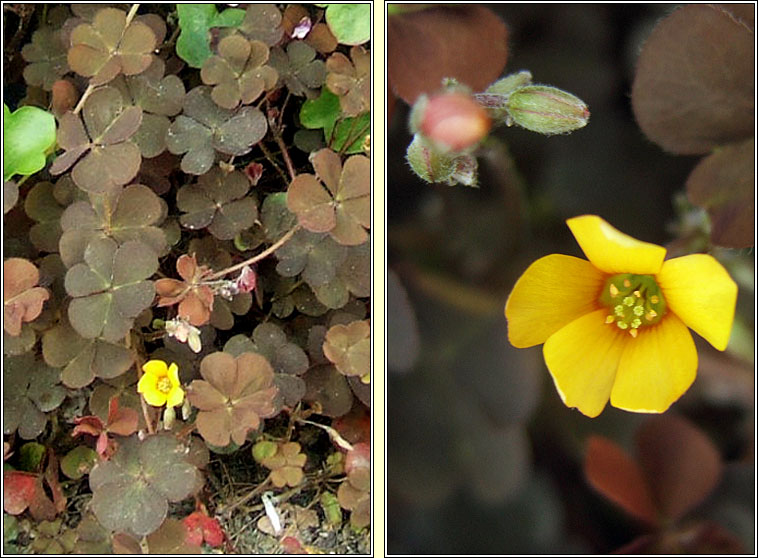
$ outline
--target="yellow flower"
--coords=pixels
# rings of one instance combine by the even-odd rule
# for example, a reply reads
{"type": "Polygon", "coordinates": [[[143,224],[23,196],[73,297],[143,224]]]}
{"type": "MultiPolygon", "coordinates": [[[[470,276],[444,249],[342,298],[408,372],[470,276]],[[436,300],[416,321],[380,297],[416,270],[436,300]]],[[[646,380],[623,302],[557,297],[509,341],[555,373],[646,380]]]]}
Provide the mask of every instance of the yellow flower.
{"type": "Polygon", "coordinates": [[[138,392],[142,393],[147,403],[153,406],[158,407],[168,404],[170,408],[181,404],[184,399],[184,392],[181,387],[178,375],[178,366],[172,362],[169,368],[163,360],[150,360],[142,366],[144,373],[138,384],[138,392]]]}
{"type": "Polygon", "coordinates": [[[599,415],[609,400],[614,407],[635,412],[662,413],[686,391],[696,378],[697,354],[688,326],[722,352],[728,344],[735,310],[737,287],[722,265],[709,255],[695,254],[663,261],[667,252],[663,247],[640,241],[620,232],[598,216],[585,215],[567,220],[567,224],[589,261],[560,254],[548,255],[534,262],[517,281],[505,307],[509,340],[515,347],[524,348],[544,343],[543,352],[546,364],[564,403],[591,417],[599,415]]]}

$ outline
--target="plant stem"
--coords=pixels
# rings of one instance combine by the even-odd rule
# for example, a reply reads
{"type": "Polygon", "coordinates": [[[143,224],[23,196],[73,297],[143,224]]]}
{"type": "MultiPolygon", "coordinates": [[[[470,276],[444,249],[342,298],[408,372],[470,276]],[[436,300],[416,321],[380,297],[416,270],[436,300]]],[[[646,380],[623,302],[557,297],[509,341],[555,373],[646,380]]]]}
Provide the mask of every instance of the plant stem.
{"type": "Polygon", "coordinates": [[[263,142],[259,142],[259,146],[265,157],[272,165],[280,175],[285,183],[289,182],[288,178],[286,174],[276,162],[273,157],[273,154],[264,146],[263,142]]]}
{"type": "Polygon", "coordinates": [[[134,4],[130,9],[129,13],[127,15],[125,24],[124,29],[128,27],[135,16],[140,4],[134,4]]]}
{"type": "MultiPolygon", "coordinates": [[[[143,362],[137,346],[138,344],[136,334],[132,333],[132,348],[134,359],[138,374],[138,382],[143,374],[142,368],[143,362]]],[[[155,430],[152,423],[144,396],[140,393],[140,400],[144,418],[146,423],[149,434],[154,434],[155,430]]]]}
{"type": "Polygon", "coordinates": [[[227,516],[235,509],[253,498],[264,491],[267,488],[271,481],[271,474],[266,478],[262,483],[235,502],[227,506],[222,506],[216,510],[216,515],[226,514],[227,516]]]}
{"type": "Polygon", "coordinates": [[[251,265],[263,259],[278,249],[283,245],[300,229],[300,224],[296,225],[286,233],[276,242],[267,249],[257,255],[250,258],[240,263],[227,268],[213,274],[207,277],[206,280],[215,280],[227,274],[238,270],[248,265],[251,265]]]}
{"type": "Polygon", "coordinates": [[[94,89],[94,86],[90,83],[74,109],[73,114],[77,115],[82,109],[84,103],[94,89]]]}

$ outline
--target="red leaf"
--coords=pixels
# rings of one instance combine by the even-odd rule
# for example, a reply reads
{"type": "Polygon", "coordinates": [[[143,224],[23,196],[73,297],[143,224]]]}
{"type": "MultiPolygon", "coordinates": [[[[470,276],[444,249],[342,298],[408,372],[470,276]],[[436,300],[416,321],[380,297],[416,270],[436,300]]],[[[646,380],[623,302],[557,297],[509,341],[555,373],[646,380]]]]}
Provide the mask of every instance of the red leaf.
{"type": "Polygon", "coordinates": [[[252,162],[245,167],[245,173],[251,184],[253,186],[257,185],[263,173],[263,164],[252,162]]]}
{"type": "Polygon", "coordinates": [[[370,468],[370,446],[365,443],[358,443],[353,446],[353,450],[348,452],[345,458],[345,472],[349,475],[352,470],[359,468],[370,468]]]}
{"type": "Polygon", "coordinates": [[[280,544],[285,553],[290,554],[308,554],[307,550],[305,550],[299,540],[292,536],[288,536],[283,538],[280,544]]]}
{"type": "Polygon", "coordinates": [[[669,414],[649,418],[637,432],[637,440],[639,460],[655,499],[661,512],[670,519],[675,520],[680,518],[704,500],[716,486],[721,477],[723,465],[719,452],[707,436],[684,418],[669,414]]]}
{"type": "Polygon", "coordinates": [[[217,519],[212,518],[200,511],[195,511],[182,520],[187,530],[186,542],[197,545],[200,545],[204,540],[209,546],[214,547],[220,546],[223,542],[225,537],[224,532],[217,519]]]}
{"type": "Polygon", "coordinates": [[[107,430],[111,433],[123,436],[128,436],[134,433],[138,427],[139,416],[136,410],[129,408],[119,408],[118,397],[115,396],[110,399],[107,430]]]}
{"type": "Polygon", "coordinates": [[[648,485],[642,471],[637,463],[621,448],[612,441],[600,436],[591,436],[588,445],[584,468],[587,479],[592,487],[604,496],[615,503],[630,514],[649,523],[658,524],[658,513],[648,485]]]}
{"type": "Polygon", "coordinates": [[[4,471],[3,478],[4,482],[3,489],[3,505],[6,512],[13,515],[17,515],[21,513],[29,506],[29,502],[33,499],[36,490],[38,475],[33,473],[17,471],[4,471]]]}
{"type": "Polygon", "coordinates": [[[507,56],[507,30],[505,24],[488,8],[476,5],[458,5],[454,6],[438,6],[414,12],[389,16],[387,26],[388,75],[396,94],[411,105],[421,93],[433,92],[441,88],[441,80],[446,77],[454,78],[480,92],[497,79],[505,67],[507,56]]]}
{"type": "Polygon", "coordinates": [[[72,437],[74,437],[85,434],[98,437],[104,430],[104,425],[102,421],[99,417],[93,415],[91,416],[78,417],[74,419],[75,426],[72,433],[72,437]]]}

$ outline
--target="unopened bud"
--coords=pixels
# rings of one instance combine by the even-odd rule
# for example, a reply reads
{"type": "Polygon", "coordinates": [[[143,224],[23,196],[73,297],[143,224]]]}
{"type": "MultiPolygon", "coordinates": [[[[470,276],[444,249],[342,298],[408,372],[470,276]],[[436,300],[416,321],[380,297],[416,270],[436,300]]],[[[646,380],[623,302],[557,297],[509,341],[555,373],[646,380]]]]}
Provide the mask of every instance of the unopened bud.
{"type": "Polygon", "coordinates": [[[483,93],[475,94],[474,98],[487,112],[493,121],[509,121],[507,106],[508,98],[514,91],[531,83],[532,77],[530,71],[522,70],[499,80],[490,85],[483,93]]]}
{"type": "Polygon", "coordinates": [[[573,131],[583,127],[588,123],[590,113],[586,104],[576,96],[556,88],[548,86],[533,85],[520,88],[510,94],[507,105],[508,115],[513,122],[529,130],[547,135],[559,134],[573,131]]]}
{"type": "Polygon", "coordinates": [[[485,90],[484,94],[502,95],[507,96],[518,88],[526,86],[530,84],[532,79],[532,75],[528,70],[523,70],[507,76],[493,83],[485,90]]]}
{"type": "Polygon", "coordinates": [[[476,158],[470,154],[457,155],[439,150],[436,146],[417,133],[407,150],[406,157],[412,169],[420,178],[430,183],[445,183],[452,186],[459,183],[468,186],[476,186],[477,164],[476,158]]]}
{"type": "Polygon", "coordinates": [[[462,151],[476,145],[487,135],[491,126],[491,121],[487,113],[474,99],[471,95],[458,91],[453,91],[433,95],[429,97],[423,96],[418,99],[411,116],[411,128],[414,133],[420,133],[436,144],[439,149],[454,151],[462,151]]]}

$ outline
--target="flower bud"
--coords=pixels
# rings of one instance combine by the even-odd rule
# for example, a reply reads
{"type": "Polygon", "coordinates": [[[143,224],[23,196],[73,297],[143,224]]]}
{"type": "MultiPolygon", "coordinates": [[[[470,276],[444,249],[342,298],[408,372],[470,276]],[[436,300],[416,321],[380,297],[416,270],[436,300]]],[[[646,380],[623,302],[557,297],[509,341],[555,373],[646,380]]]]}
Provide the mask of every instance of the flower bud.
{"type": "Polygon", "coordinates": [[[493,121],[508,121],[509,117],[507,109],[508,98],[511,93],[520,88],[529,85],[532,79],[530,71],[522,70],[499,80],[490,85],[483,93],[475,94],[473,99],[485,109],[493,121]]]}
{"type": "Polygon", "coordinates": [[[590,115],[587,105],[580,99],[571,94],[556,88],[548,86],[533,85],[520,88],[510,94],[507,105],[508,115],[513,122],[529,130],[547,135],[559,134],[573,131],[583,127],[587,124],[590,115]]]}
{"type": "Polygon", "coordinates": [[[507,76],[493,83],[485,90],[484,94],[501,95],[506,96],[508,95],[517,89],[531,84],[532,76],[530,72],[526,70],[523,70],[507,76]]]}
{"type": "Polygon", "coordinates": [[[411,128],[414,133],[420,133],[436,144],[438,148],[450,151],[461,151],[474,146],[486,136],[491,126],[491,121],[485,110],[469,95],[458,91],[451,91],[434,95],[430,97],[421,96],[415,105],[411,117],[411,128]]]}
{"type": "Polygon", "coordinates": [[[412,169],[418,176],[427,182],[434,183],[445,183],[451,186],[459,183],[468,186],[477,186],[477,159],[469,154],[456,155],[439,150],[436,146],[417,133],[407,150],[406,157],[412,169]]]}

